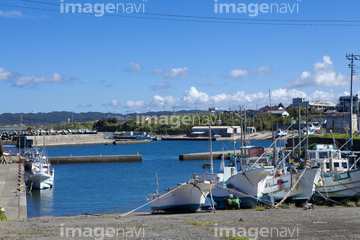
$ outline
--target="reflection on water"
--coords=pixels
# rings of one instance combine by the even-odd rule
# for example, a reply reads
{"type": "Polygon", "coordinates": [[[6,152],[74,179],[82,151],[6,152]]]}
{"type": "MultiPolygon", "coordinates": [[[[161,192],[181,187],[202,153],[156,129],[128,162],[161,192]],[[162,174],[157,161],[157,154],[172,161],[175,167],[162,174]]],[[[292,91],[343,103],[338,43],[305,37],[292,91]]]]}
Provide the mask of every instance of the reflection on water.
{"type": "Polygon", "coordinates": [[[53,201],[53,189],[45,189],[41,190],[37,189],[32,189],[27,195],[27,203],[28,211],[31,211],[36,212],[41,216],[50,216],[52,215],[53,201]]]}

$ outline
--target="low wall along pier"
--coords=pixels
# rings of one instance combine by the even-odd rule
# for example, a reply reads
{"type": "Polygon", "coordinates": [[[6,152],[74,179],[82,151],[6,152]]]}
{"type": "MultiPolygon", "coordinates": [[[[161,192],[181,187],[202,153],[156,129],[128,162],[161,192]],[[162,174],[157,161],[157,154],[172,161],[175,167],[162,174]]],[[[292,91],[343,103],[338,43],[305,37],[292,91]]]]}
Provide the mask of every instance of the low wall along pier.
{"type": "Polygon", "coordinates": [[[141,162],[142,160],[142,155],[102,155],[100,156],[76,156],[56,157],[48,157],[49,160],[51,164],[65,164],[84,163],[95,163],[116,162],[141,162]]]}
{"type": "Polygon", "coordinates": [[[21,137],[22,147],[24,143],[29,147],[33,147],[37,146],[40,147],[44,146],[44,142],[46,147],[47,146],[59,146],[80,145],[103,144],[113,142],[113,140],[105,139],[104,140],[103,134],[99,133],[95,134],[85,134],[63,135],[55,135],[33,136],[27,136],[21,137]]]}

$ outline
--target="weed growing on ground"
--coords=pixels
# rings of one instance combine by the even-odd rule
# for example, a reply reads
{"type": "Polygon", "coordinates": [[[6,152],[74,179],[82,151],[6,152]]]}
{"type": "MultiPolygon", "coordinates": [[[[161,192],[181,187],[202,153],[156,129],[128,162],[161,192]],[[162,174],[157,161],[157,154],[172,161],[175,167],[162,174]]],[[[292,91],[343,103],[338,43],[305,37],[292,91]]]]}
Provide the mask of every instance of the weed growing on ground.
{"type": "Polygon", "coordinates": [[[7,221],[7,217],[5,215],[5,210],[6,209],[2,208],[2,206],[0,206],[0,221],[7,221]]]}
{"type": "Polygon", "coordinates": [[[358,205],[354,202],[350,201],[346,201],[345,204],[345,206],[350,207],[355,207],[358,205]]]}

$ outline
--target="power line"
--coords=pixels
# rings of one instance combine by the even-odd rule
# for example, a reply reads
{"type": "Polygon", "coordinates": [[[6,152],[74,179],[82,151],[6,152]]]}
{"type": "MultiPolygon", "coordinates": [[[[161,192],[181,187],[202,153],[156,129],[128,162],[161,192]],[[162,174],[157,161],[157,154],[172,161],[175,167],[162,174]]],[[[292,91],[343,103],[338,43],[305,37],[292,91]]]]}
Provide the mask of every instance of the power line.
{"type": "MultiPolygon", "coordinates": [[[[159,20],[172,21],[192,22],[205,23],[237,24],[258,25],[279,25],[302,26],[327,26],[342,27],[346,26],[349,27],[360,26],[360,20],[282,20],[260,19],[250,19],[228,18],[209,17],[199,16],[175,15],[170,14],[150,13],[140,13],[128,13],[122,15],[116,14],[103,14],[103,16],[112,17],[134,18],[139,19],[159,20]],[[159,17],[144,17],[146,15],[150,15],[157,16],[159,17]],[[138,15],[144,15],[142,16],[136,16],[138,15]]],[[[0,6],[35,10],[55,12],[59,12],[59,9],[53,9],[34,7],[24,6],[20,6],[5,4],[0,4],[0,6]]],[[[18,0],[21,1],[42,4],[58,6],[60,7],[60,4],[51,3],[38,1],[26,0],[18,0]]],[[[71,14],[85,14],[87,15],[92,13],[77,12],[71,14]]],[[[94,10],[96,8],[91,8],[94,10]]]]}

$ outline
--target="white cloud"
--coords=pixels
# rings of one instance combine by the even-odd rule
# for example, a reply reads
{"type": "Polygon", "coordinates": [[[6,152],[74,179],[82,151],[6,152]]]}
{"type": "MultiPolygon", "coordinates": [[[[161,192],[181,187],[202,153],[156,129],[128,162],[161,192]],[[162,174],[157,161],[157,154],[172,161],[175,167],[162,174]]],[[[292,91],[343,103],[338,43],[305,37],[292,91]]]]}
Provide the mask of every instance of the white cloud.
{"type": "Polygon", "coordinates": [[[314,68],[311,72],[304,71],[301,76],[292,81],[287,87],[290,88],[319,87],[346,87],[348,84],[345,78],[345,76],[340,73],[336,73],[333,63],[330,58],[330,56],[323,56],[323,62],[318,62],[314,64],[314,68]]]}
{"type": "Polygon", "coordinates": [[[164,74],[164,77],[167,78],[177,79],[178,78],[184,78],[187,74],[189,70],[187,67],[182,67],[184,68],[173,68],[169,71],[164,74]]]}
{"type": "Polygon", "coordinates": [[[109,103],[102,104],[102,106],[110,106],[116,109],[118,109],[122,108],[122,107],[121,103],[117,100],[113,100],[109,103]]]}
{"type": "Polygon", "coordinates": [[[9,18],[22,18],[24,17],[21,12],[21,11],[14,10],[8,11],[7,12],[3,11],[0,10],[0,17],[9,18]]]}
{"type": "Polygon", "coordinates": [[[247,76],[249,75],[248,71],[240,69],[236,69],[231,71],[230,72],[228,75],[228,77],[235,79],[236,78],[247,76]]]}
{"type": "Polygon", "coordinates": [[[182,99],[183,102],[188,106],[192,105],[196,105],[205,103],[209,101],[209,97],[208,94],[201,92],[198,91],[195,87],[191,87],[190,89],[186,91],[182,99]]]}
{"type": "Polygon", "coordinates": [[[152,89],[155,91],[156,90],[161,90],[168,89],[170,86],[168,83],[164,82],[160,83],[159,83],[153,86],[152,85],[152,89]]]}
{"type": "Polygon", "coordinates": [[[129,71],[132,72],[138,72],[142,70],[143,68],[141,64],[134,61],[130,61],[132,62],[129,62],[129,71]]]}
{"type": "Polygon", "coordinates": [[[262,66],[257,69],[251,69],[247,70],[239,69],[235,69],[231,71],[230,72],[227,76],[230,78],[235,79],[252,75],[261,75],[259,76],[270,74],[272,73],[272,69],[268,66],[262,66]]]}
{"type": "Polygon", "coordinates": [[[165,71],[164,70],[163,68],[156,68],[158,69],[153,69],[152,72],[154,74],[161,74],[165,71]]]}
{"type": "Polygon", "coordinates": [[[141,100],[142,101],[132,101],[130,100],[126,102],[125,105],[126,108],[141,108],[145,106],[145,102],[141,100]]]}
{"type": "Polygon", "coordinates": [[[0,81],[8,81],[17,76],[17,74],[18,73],[14,72],[13,73],[8,71],[4,68],[0,68],[0,81]]]}
{"type": "Polygon", "coordinates": [[[84,102],[82,103],[81,103],[76,107],[83,108],[88,108],[92,107],[92,105],[84,102]]]}
{"type": "Polygon", "coordinates": [[[261,75],[259,76],[264,75],[270,74],[272,73],[272,69],[268,66],[263,66],[259,67],[259,68],[255,70],[251,70],[252,72],[252,74],[257,75],[261,75]]]}
{"type": "Polygon", "coordinates": [[[13,86],[20,87],[26,87],[24,86],[35,87],[37,84],[42,83],[66,83],[72,80],[74,80],[74,78],[68,77],[56,72],[53,75],[53,77],[45,77],[34,75],[27,76],[21,77],[14,82],[13,85],[13,86]]]}

